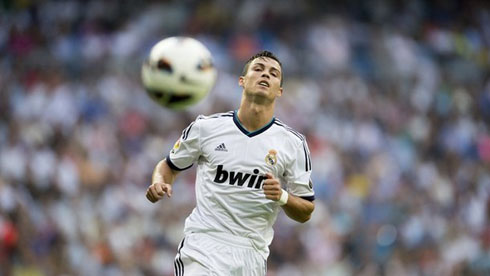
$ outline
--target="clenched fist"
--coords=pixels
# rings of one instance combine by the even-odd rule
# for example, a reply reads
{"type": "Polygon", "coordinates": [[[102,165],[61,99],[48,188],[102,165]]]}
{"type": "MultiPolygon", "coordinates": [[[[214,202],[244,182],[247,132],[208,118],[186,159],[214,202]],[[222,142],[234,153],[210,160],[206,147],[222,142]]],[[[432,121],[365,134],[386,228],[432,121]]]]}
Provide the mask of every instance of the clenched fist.
{"type": "Polygon", "coordinates": [[[279,180],[273,177],[274,176],[270,173],[266,173],[265,175],[268,179],[264,180],[263,187],[264,193],[267,199],[273,200],[274,201],[278,201],[280,198],[283,191],[280,184],[279,180]]]}
{"type": "Polygon", "coordinates": [[[172,194],[172,185],[166,183],[162,183],[156,182],[149,186],[146,193],[146,197],[150,202],[154,203],[161,199],[166,195],[170,198],[172,194]]]}

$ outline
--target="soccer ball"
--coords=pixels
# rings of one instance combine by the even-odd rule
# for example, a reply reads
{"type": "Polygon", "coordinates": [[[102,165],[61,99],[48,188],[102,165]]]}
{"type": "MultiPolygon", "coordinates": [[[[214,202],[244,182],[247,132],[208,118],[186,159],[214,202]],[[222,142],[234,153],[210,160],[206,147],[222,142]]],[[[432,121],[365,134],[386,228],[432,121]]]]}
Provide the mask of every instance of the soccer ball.
{"type": "Polygon", "coordinates": [[[181,109],[196,103],[205,97],[213,87],[216,79],[217,73],[212,61],[212,56],[210,52],[202,43],[195,39],[188,37],[170,37],[162,40],[153,46],[148,57],[143,64],[141,72],[142,82],[144,87],[148,94],[154,101],[163,106],[174,109],[181,109]]]}

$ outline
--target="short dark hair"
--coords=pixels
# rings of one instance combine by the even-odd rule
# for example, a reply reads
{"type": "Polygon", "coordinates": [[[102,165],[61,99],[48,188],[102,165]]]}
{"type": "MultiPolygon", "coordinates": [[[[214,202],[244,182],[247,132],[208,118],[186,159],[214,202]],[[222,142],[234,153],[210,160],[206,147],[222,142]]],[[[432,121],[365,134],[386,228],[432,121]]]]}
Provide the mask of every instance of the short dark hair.
{"type": "Polygon", "coordinates": [[[280,82],[281,88],[283,83],[283,78],[282,65],[280,61],[272,52],[265,50],[263,51],[261,51],[250,57],[245,64],[242,70],[241,76],[245,76],[247,72],[252,61],[256,59],[257,58],[270,58],[278,62],[281,67],[281,78],[280,82]]]}

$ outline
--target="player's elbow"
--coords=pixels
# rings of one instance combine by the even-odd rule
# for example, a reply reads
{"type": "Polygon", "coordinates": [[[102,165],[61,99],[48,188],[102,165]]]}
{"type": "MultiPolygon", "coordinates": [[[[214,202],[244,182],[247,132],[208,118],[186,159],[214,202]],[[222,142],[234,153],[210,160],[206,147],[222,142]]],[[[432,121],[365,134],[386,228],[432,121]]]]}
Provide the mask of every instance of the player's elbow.
{"type": "Polygon", "coordinates": [[[315,207],[313,202],[311,202],[311,204],[307,207],[309,207],[307,213],[300,218],[300,220],[297,220],[301,223],[304,223],[310,220],[315,207]]]}
{"type": "Polygon", "coordinates": [[[303,223],[304,223],[310,220],[312,215],[312,211],[313,211],[312,209],[311,212],[308,213],[301,216],[296,219],[298,222],[303,223]]]}

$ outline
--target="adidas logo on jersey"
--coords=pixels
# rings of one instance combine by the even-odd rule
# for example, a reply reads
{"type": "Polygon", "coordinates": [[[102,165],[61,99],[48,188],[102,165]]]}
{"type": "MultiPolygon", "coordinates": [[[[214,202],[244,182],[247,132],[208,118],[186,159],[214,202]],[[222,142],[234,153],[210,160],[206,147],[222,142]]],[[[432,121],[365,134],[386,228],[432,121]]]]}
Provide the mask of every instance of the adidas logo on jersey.
{"type": "Polygon", "coordinates": [[[228,184],[243,187],[247,182],[246,187],[251,188],[260,189],[263,181],[267,178],[265,176],[259,175],[259,170],[254,168],[253,173],[254,174],[239,172],[223,170],[223,165],[218,165],[216,174],[214,182],[219,183],[223,183],[228,182],[228,184]]]}
{"type": "Polygon", "coordinates": [[[222,151],[227,152],[228,150],[227,151],[226,147],[224,143],[222,143],[216,147],[215,150],[216,151],[222,151]]]}

